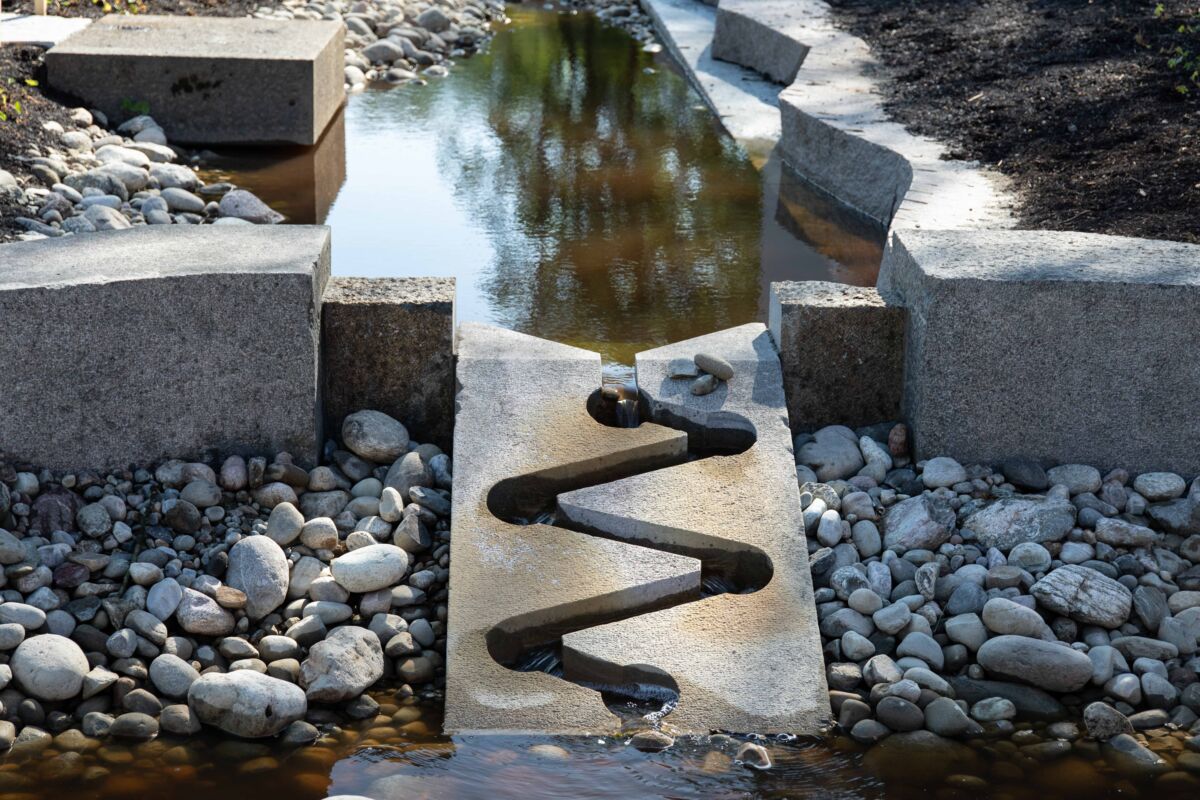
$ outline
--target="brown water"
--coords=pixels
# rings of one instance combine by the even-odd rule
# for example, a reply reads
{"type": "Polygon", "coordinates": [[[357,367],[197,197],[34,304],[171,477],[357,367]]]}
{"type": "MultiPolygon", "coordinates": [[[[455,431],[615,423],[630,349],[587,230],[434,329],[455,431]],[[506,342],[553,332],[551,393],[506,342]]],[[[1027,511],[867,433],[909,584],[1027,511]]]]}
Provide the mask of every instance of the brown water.
{"type": "Polygon", "coordinates": [[[508,7],[513,22],[500,30],[487,52],[457,65],[448,79],[432,79],[428,85],[371,91],[351,97],[343,117],[315,151],[290,151],[284,160],[243,153],[220,161],[218,175],[247,186],[297,222],[325,221],[333,227],[334,274],[368,276],[433,275],[458,277],[458,319],[488,322],[600,351],[609,363],[628,365],[639,350],[765,317],[769,280],[822,279],[873,285],[879,258],[879,231],[848,230],[770,157],[761,173],[720,125],[667,56],[646,54],[631,37],[591,16],[514,4],[508,7]]]}
{"type": "MultiPolygon", "coordinates": [[[[437,708],[400,705],[381,692],[379,717],[330,732],[315,745],[294,749],[254,742],[200,738],[183,741],[166,737],[141,745],[110,744],[75,754],[56,744],[27,760],[10,756],[0,763],[0,796],[6,800],[86,800],[170,797],[174,800],[315,800],[337,794],[365,795],[376,800],[539,800],[543,798],[669,798],[676,800],[767,798],[880,798],[1035,798],[1046,800],[1195,797],[1200,781],[1183,772],[1172,772],[1154,782],[1129,781],[1106,765],[1093,744],[1077,743],[1073,752],[1047,762],[1009,741],[979,742],[973,752],[960,745],[952,756],[883,758],[841,738],[823,742],[767,738],[756,740],[769,750],[775,766],[763,772],[738,763],[734,755],[745,737],[682,737],[665,753],[642,753],[616,737],[448,736],[441,734],[437,708]]],[[[1167,736],[1154,744],[1167,754],[1183,749],[1180,739],[1167,736]]]]}

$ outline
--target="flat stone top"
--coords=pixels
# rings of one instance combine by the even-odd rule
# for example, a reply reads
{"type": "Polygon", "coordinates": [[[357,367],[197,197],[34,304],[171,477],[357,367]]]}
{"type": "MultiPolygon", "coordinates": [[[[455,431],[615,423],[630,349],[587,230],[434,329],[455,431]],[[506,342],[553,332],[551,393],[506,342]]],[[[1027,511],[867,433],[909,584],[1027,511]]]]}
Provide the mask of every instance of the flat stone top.
{"type": "Polygon", "coordinates": [[[802,304],[808,306],[833,307],[883,307],[887,305],[875,287],[861,287],[822,281],[785,281],[771,283],[771,291],[781,304],[802,304]]]}
{"type": "Polygon", "coordinates": [[[895,246],[907,251],[917,272],[927,279],[1021,283],[1042,282],[1124,283],[1187,286],[1200,286],[1200,245],[1078,232],[994,230],[990,231],[953,230],[940,231],[907,229],[895,231],[895,246]]]}
{"type": "MultiPolygon", "coordinates": [[[[600,355],[595,352],[480,323],[465,322],[459,326],[456,350],[459,360],[475,360],[508,362],[521,361],[536,361],[585,362],[584,371],[592,370],[595,363],[595,375],[599,376],[600,355]]],[[[599,386],[597,376],[595,386],[599,386]]]]}
{"type": "Polygon", "coordinates": [[[718,13],[733,13],[742,15],[786,36],[806,29],[813,19],[828,15],[828,5],[820,0],[721,0],[718,7],[718,13]]]}
{"type": "Polygon", "coordinates": [[[74,17],[70,18],[47,15],[19,14],[6,12],[0,14],[0,42],[6,44],[31,44],[48,47],[62,41],[91,24],[91,19],[74,17]]]}
{"type": "Polygon", "coordinates": [[[336,277],[331,280],[324,296],[324,301],[351,305],[417,305],[454,303],[456,282],[454,278],[426,277],[373,278],[351,277],[336,277]]]}
{"type": "Polygon", "coordinates": [[[53,48],[49,54],[80,55],[119,55],[189,59],[261,59],[275,61],[307,61],[315,59],[327,44],[342,31],[342,22],[322,20],[270,20],[247,18],[107,15],[53,48]]]}
{"type": "Polygon", "coordinates": [[[130,230],[101,232],[0,245],[0,291],[110,283],[192,275],[234,273],[281,274],[313,274],[319,269],[330,242],[330,228],[323,226],[139,226],[130,230]]]}

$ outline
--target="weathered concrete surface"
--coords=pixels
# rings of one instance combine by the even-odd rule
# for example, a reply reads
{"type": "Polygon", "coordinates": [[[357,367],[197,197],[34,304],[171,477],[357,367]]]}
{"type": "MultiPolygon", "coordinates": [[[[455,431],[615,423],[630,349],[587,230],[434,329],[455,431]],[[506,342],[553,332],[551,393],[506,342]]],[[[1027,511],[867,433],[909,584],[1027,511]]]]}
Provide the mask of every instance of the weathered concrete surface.
{"type": "Polygon", "coordinates": [[[363,408],[378,409],[403,422],[418,440],[432,442],[445,449],[450,448],[454,421],[454,319],[455,279],[451,278],[332,278],[325,293],[322,314],[322,358],[326,429],[335,430],[345,416],[363,408]]]}
{"type": "Polygon", "coordinates": [[[25,44],[43,47],[50,47],[87,27],[91,23],[90,19],[84,18],[4,12],[0,14],[0,44],[25,44]]]}
{"type": "Polygon", "coordinates": [[[718,7],[712,45],[712,57],[746,67],[761,73],[776,83],[789,84],[793,82],[810,48],[800,40],[799,32],[790,30],[798,19],[804,0],[723,0],[718,7]]]}
{"type": "Polygon", "coordinates": [[[281,142],[314,145],[343,102],[343,24],[339,21],[283,20],[208,17],[108,15],[50,50],[46,57],[48,83],[53,89],[75,96],[105,113],[114,124],[140,113],[150,113],[174,143],[242,143],[281,142]]]}
{"type": "Polygon", "coordinates": [[[907,307],[903,410],[912,428],[918,458],[947,454],[964,463],[993,463],[1018,454],[1051,463],[1082,463],[1126,468],[1132,471],[1170,470],[1187,475],[1200,473],[1200,428],[1194,424],[1195,399],[1200,392],[1200,374],[1189,355],[1200,346],[1200,330],[1191,322],[1200,317],[1200,246],[1093,234],[1037,231],[905,231],[896,232],[886,252],[878,284],[884,299],[907,307]]]}
{"type": "MultiPolygon", "coordinates": [[[[984,170],[975,162],[946,159],[947,149],[938,142],[909,133],[885,114],[875,78],[876,65],[866,43],[835,26],[827,4],[818,0],[804,0],[786,20],[786,31],[810,47],[797,79],[779,95],[782,123],[780,146],[787,161],[814,184],[884,225],[931,228],[1000,228],[1013,226],[1011,195],[999,175],[984,170]]],[[[780,24],[775,4],[766,4],[761,19],[767,24],[780,24]]]]}
{"type": "Polygon", "coordinates": [[[746,558],[744,573],[767,584],[751,594],[722,594],[626,620],[567,634],[563,639],[566,677],[578,670],[587,676],[599,662],[614,665],[614,673],[645,674],[644,664],[665,672],[679,688],[679,705],[665,720],[680,731],[707,732],[714,729],[815,734],[827,723],[830,712],[805,539],[798,533],[803,527],[779,361],[765,326],[750,324],[638,354],[636,363],[640,390],[647,396],[651,419],[681,419],[704,431],[752,427],[758,439],[738,455],[715,456],[559,496],[559,509],[573,522],[625,540],[719,548],[721,559],[746,558]],[[691,395],[688,381],[670,379],[670,362],[699,352],[716,353],[734,365],[734,377],[708,396],[691,395]],[[771,565],[761,574],[765,559],[771,565]]]}
{"type": "Polygon", "coordinates": [[[176,457],[199,457],[210,451],[250,454],[290,452],[301,462],[313,462],[320,446],[318,367],[320,301],[329,273],[329,230],[323,227],[294,226],[214,227],[150,226],[127,230],[2,245],[0,254],[0,370],[5,376],[0,394],[0,448],[12,458],[54,468],[109,468],[176,457]]]}
{"type": "Polygon", "coordinates": [[[601,364],[598,354],[481,324],[467,323],[459,327],[452,544],[453,561],[447,634],[446,727],[449,731],[500,730],[558,733],[613,731],[620,723],[604,705],[598,693],[544,673],[511,671],[496,661],[488,644],[501,657],[514,654],[525,644],[548,640],[582,622],[699,594],[700,564],[693,558],[645,550],[547,525],[520,525],[502,521],[489,510],[489,494],[496,504],[517,506],[540,491],[573,488],[653,466],[678,463],[686,457],[686,434],[650,424],[633,430],[602,427],[586,411],[587,397],[599,388],[601,364]]]}
{"type": "Polygon", "coordinates": [[[876,289],[816,281],[772,283],[768,325],[779,350],[791,424],[795,430],[810,430],[832,424],[858,426],[899,419],[903,384],[904,308],[886,303],[876,289]]]}
{"type": "Polygon", "coordinates": [[[780,120],[777,101],[780,86],[747,68],[715,59],[712,53],[712,44],[716,26],[716,3],[706,4],[693,0],[641,0],[641,4],[653,21],[667,48],[684,67],[689,78],[704,100],[719,118],[726,130],[755,156],[765,156],[780,138],[780,120]]]}
{"type": "Polygon", "coordinates": [[[664,40],[728,131],[756,156],[768,153],[777,143],[786,161],[816,187],[886,227],[963,228],[1011,228],[1013,195],[1001,177],[972,162],[946,159],[947,149],[938,142],[909,133],[885,114],[875,78],[876,65],[865,42],[835,26],[827,3],[817,0],[732,0],[715,10],[697,0],[642,0],[664,40]],[[758,72],[783,81],[800,51],[804,52],[801,66],[784,90],[758,72]]]}

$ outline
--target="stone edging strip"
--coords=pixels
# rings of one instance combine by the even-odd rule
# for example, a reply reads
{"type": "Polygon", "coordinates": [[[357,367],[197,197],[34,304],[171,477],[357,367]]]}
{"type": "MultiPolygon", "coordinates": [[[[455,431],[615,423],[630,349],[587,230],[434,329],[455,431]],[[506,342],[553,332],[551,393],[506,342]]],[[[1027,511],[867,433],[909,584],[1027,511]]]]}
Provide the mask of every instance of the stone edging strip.
{"type": "Polygon", "coordinates": [[[943,144],[912,134],[886,116],[871,70],[874,64],[866,43],[834,26],[828,5],[820,0],[723,0],[716,11],[694,0],[641,0],[670,50],[688,70],[690,77],[732,136],[746,143],[778,142],[784,160],[810,182],[849,206],[889,228],[1011,228],[1013,198],[1002,177],[973,162],[946,160],[943,144]],[[714,59],[714,54],[771,78],[788,78],[798,60],[802,62],[792,82],[780,91],[779,85],[714,59]],[[772,125],[766,118],[765,103],[780,109],[772,125]]]}

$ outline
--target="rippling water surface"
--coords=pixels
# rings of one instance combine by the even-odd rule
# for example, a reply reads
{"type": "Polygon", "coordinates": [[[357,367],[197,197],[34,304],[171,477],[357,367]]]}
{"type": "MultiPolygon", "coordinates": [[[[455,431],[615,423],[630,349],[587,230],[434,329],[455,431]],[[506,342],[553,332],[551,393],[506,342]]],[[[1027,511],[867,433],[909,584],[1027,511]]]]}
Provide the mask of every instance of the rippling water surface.
{"type": "Polygon", "coordinates": [[[457,65],[450,77],[415,86],[370,91],[351,97],[343,118],[318,149],[283,160],[235,153],[218,163],[227,176],[261,194],[295,222],[321,221],[332,225],[334,274],[369,276],[430,275],[458,277],[458,319],[484,321],[597,350],[611,363],[628,364],[639,350],[765,317],[768,281],[818,278],[873,285],[879,257],[878,233],[846,231],[828,222],[797,182],[781,175],[776,158],[767,158],[763,174],[728,136],[666,55],[645,53],[631,37],[587,15],[512,4],[512,23],[501,28],[487,52],[457,65]]]}

